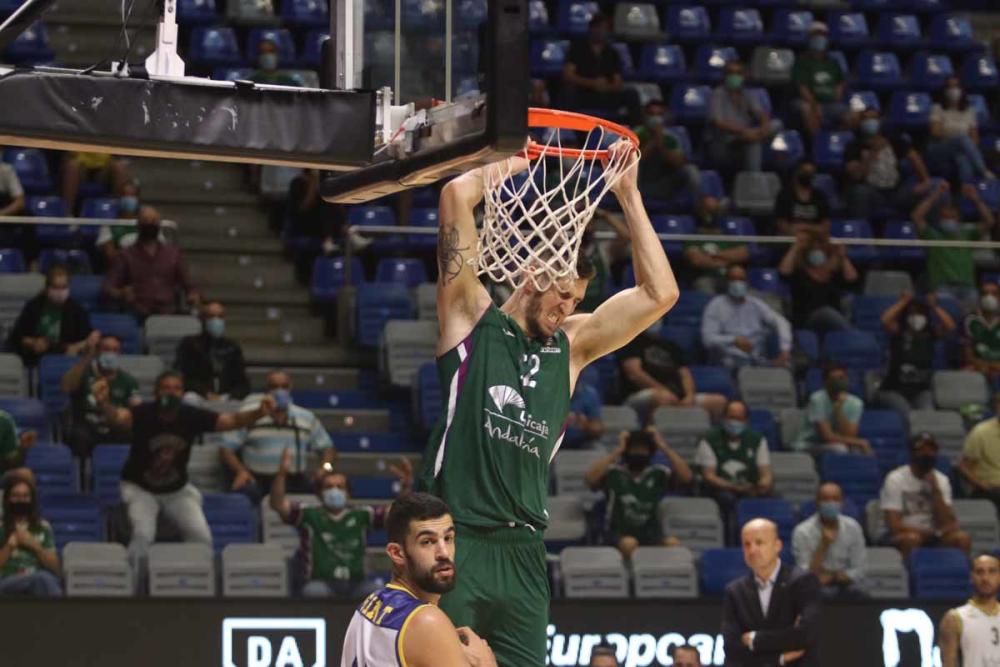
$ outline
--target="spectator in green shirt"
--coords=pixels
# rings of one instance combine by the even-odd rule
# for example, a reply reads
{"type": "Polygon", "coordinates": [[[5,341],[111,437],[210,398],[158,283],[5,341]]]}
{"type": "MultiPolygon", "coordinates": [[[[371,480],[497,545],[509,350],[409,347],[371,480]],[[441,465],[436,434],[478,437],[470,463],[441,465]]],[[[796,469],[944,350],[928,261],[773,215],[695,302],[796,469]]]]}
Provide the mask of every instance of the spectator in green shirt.
{"type": "MultiPolygon", "coordinates": [[[[364,558],[368,530],[381,528],[389,505],[376,507],[350,504],[350,490],[347,476],[340,472],[334,472],[328,463],[325,472],[317,482],[316,491],[319,506],[307,506],[288,499],[285,490],[293,453],[287,448],[282,454],[278,472],[272,483],[270,493],[270,506],[288,524],[298,529],[304,539],[299,557],[303,560],[305,582],[300,593],[306,597],[360,597],[371,591],[365,580],[364,558]]],[[[412,467],[404,456],[398,466],[389,466],[399,481],[399,495],[408,492],[412,485],[412,467]]]]}
{"type": "Polygon", "coordinates": [[[1000,285],[985,280],[980,287],[980,296],[977,309],[965,319],[965,337],[963,347],[963,363],[967,369],[982,372],[991,382],[1000,376],[1000,285]]]}
{"type": "Polygon", "coordinates": [[[253,82],[265,84],[291,86],[299,86],[301,82],[287,72],[280,69],[280,55],[278,51],[278,46],[271,38],[265,38],[259,41],[258,50],[258,62],[259,68],[248,78],[253,82]]]}
{"type": "Polygon", "coordinates": [[[25,431],[18,434],[15,422],[11,415],[0,409],[0,474],[19,469],[23,464],[26,452],[36,443],[37,435],[35,431],[25,431]]]}
{"type": "Polygon", "coordinates": [[[648,101],[643,111],[643,123],[634,130],[640,142],[639,188],[646,196],[669,201],[685,193],[689,194],[696,213],[703,219],[716,217],[720,212],[721,203],[717,198],[704,194],[701,185],[701,175],[697,166],[689,164],[680,142],[666,127],[666,108],[662,100],[655,99],[648,101]]]}
{"type": "Polygon", "coordinates": [[[39,514],[38,501],[35,487],[28,479],[18,476],[10,476],[4,482],[2,532],[0,540],[0,596],[16,596],[57,597],[62,595],[62,588],[59,577],[60,563],[51,526],[39,514]]]}
{"type": "Polygon", "coordinates": [[[658,512],[659,502],[673,484],[688,485],[692,478],[690,467],[664,440],[653,427],[645,430],[620,433],[617,447],[610,454],[595,462],[585,475],[586,482],[592,490],[602,490],[607,496],[609,519],[607,529],[609,543],[620,550],[624,558],[629,559],[639,546],[677,546],[679,542],[676,537],[665,535],[658,512]],[[671,466],[651,463],[655,451],[663,452],[671,466]]]}
{"type": "Polygon", "coordinates": [[[696,229],[697,234],[714,236],[718,239],[702,241],[689,241],[684,244],[684,256],[685,263],[683,267],[694,289],[707,293],[713,296],[719,293],[726,284],[726,275],[730,265],[744,265],[750,262],[750,252],[746,244],[727,241],[717,221],[711,218],[696,229]]]}
{"type": "Polygon", "coordinates": [[[810,135],[815,135],[822,127],[824,122],[834,125],[845,125],[850,117],[850,110],[843,100],[845,77],[840,65],[827,54],[829,41],[826,23],[816,21],[810,25],[808,49],[799,55],[795,62],[792,73],[792,78],[799,95],[798,105],[804,126],[810,135]]]}
{"type": "MultiPolygon", "coordinates": [[[[947,197],[950,187],[946,182],[941,182],[914,208],[913,219],[921,238],[932,240],[958,240],[973,241],[987,237],[995,222],[994,215],[982,200],[975,186],[968,184],[962,185],[962,194],[973,202],[978,210],[979,220],[974,228],[961,224],[959,208],[947,197]]],[[[975,307],[977,296],[975,266],[972,247],[962,248],[931,247],[927,249],[927,287],[940,297],[958,299],[968,312],[975,307]]]]}

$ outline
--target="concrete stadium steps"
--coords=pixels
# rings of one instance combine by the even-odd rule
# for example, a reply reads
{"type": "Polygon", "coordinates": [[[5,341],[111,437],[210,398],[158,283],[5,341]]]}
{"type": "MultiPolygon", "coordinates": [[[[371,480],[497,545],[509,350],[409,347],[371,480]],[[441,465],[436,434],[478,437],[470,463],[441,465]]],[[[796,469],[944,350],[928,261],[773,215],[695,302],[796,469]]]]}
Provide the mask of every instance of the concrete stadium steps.
{"type": "MultiPolygon", "coordinates": [[[[193,281],[211,290],[236,289],[272,292],[295,291],[303,289],[296,279],[292,265],[279,257],[260,255],[253,256],[227,253],[189,253],[187,257],[193,281]]],[[[274,304],[284,301],[272,300],[274,304]]]]}
{"type": "Polygon", "coordinates": [[[171,200],[183,199],[184,195],[194,192],[223,193],[246,193],[246,167],[242,165],[208,160],[177,160],[133,157],[129,159],[130,170],[142,183],[145,191],[171,194],[171,200]]]}
{"type": "Polygon", "coordinates": [[[359,366],[374,366],[374,360],[359,354],[357,350],[331,342],[313,345],[299,343],[283,344],[273,344],[249,342],[242,345],[247,365],[254,365],[288,368],[298,366],[314,367],[319,366],[341,367],[350,365],[359,366]]]}
{"type": "Polygon", "coordinates": [[[227,336],[239,341],[243,346],[254,343],[274,344],[325,345],[329,342],[325,335],[323,322],[317,319],[302,319],[259,320],[257,321],[236,319],[227,312],[226,323],[227,336]]]}
{"type": "Polygon", "coordinates": [[[335,440],[336,432],[349,433],[392,433],[391,415],[389,409],[336,409],[330,408],[313,410],[317,417],[327,430],[332,432],[335,440]]]}
{"type": "MultiPolygon", "coordinates": [[[[44,19],[49,27],[49,43],[56,55],[55,61],[60,65],[71,67],[83,68],[107,60],[109,64],[100,66],[105,72],[110,65],[110,61],[119,59],[125,54],[125,44],[123,39],[116,50],[112,51],[112,46],[118,38],[120,31],[120,20],[115,18],[113,23],[106,23],[102,20],[85,21],[80,17],[44,19]]],[[[128,60],[133,63],[143,61],[153,51],[155,42],[155,25],[150,23],[142,28],[133,39],[136,26],[130,21],[129,37],[134,41],[128,60]]],[[[90,2],[80,2],[80,7],[85,7],[90,2]]]]}
{"type": "Polygon", "coordinates": [[[255,304],[226,304],[227,319],[234,320],[260,322],[269,320],[292,319],[305,319],[313,317],[310,306],[284,304],[276,305],[267,304],[263,305],[255,304]]]}
{"type": "MultiPolygon", "coordinates": [[[[300,390],[314,390],[347,391],[361,389],[360,370],[355,368],[299,367],[283,369],[291,376],[293,388],[300,390]]],[[[264,390],[267,374],[275,367],[269,366],[252,366],[247,369],[252,387],[256,390],[264,390]]]]}
{"type": "MultiPolygon", "coordinates": [[[[400,458],[406,457],[410,462],[415,474],[419,471],[423,455],[416,453],[408,453],[395,455],[356,453],[339,453],[336,464],[337,471],[342,472],[350,476],[390,476],[389,467],[398,463],[400,458]]],[[[333,437],[336,446],[336,433],[333,437]]]]}

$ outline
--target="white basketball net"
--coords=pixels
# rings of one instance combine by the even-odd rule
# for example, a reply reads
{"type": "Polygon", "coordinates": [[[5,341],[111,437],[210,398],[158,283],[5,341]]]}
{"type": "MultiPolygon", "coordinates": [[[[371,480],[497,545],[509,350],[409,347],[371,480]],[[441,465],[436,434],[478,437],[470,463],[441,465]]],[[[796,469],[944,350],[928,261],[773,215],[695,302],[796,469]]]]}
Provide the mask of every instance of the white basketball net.
{"type": "MultiPolygon", "coordinates": [[[[479,240],[477,270],[479,275],[485,274],[494,282],[508,284],[516,289],[530,279],[538,291],[545,291],[555,282],[576,278],[576,263],[583,235],[599,203],[623,174],[638,164],[638,149],[633,160],[629,151],[617,151],[610,154],[606,164],[585,154],[575,158],[543,157],[533,160],[525,173],[512,174],[510,160],[498,163],[484,172],[485,212],[479,240]]],[[[618,136],[598,125],[589,132],[583,145],[589,147],[604,147],[618,136]]],[[[559,131],[551,131],[541,147],[563,149],[559,131]]]]}

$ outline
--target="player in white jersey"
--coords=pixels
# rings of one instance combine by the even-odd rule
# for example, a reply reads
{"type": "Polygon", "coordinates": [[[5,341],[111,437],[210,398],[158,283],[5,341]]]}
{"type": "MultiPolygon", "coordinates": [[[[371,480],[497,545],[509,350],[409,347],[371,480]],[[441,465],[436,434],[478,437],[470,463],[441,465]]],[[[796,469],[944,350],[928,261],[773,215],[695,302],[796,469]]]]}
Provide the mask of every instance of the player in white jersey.
{"type": "Polygon", "coordinates": [[[437,605],[442,594],[451,590],[455,584],[455,526],[447,505],[436,497],[422,493],[412,493],[400,497],[392,503],[385,522],[389,541],[386,550],[393,564],[393,579],[386,587],[369,595],[355,611],[344,640],[341,667],[498,667],[493,654],[487,643],[468,628],[457,629],[437,605]]]}
{"type": "Polygon", "coordinates": [[[1000,602],[996,599],[1000,588],[1000,559],[992,554],[983,554],[974,559],[971,578],[973,586],[973,596],[965,605],[949,610],[941,621],[939,642],[943,667],[1000,667],[1000,602]]]}

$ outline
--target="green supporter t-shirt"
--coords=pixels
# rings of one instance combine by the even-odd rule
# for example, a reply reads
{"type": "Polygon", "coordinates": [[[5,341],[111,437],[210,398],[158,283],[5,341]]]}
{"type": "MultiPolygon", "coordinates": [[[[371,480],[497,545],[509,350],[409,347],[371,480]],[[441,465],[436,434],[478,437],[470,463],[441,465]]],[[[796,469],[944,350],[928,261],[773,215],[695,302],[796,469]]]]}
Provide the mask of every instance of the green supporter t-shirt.
{"type": "Polygon", "coordinates": [[[364,577],[364,559],[368,529],[373,525],[374,509],[366,506],[349,508],[335,515],[322,507],[303,508],[293,504],[292,524],[297,527],[302,535],[307,579],[312,580],[360,582],[364,577]]]}
{"type": "Polygon", "coordinates": [[[976,358],[988,362],[1000,362],[1000,321],[989,322],[976,312],[966,317],[965,326],[966,335],[976,358]]]}
{"type": "MultiPolygon", "coordinates": [[[[718,240],[704,241],[686,241],[683,246],[685,254],[689,248],[697,248],[707,255],[714,256],[720,252],[734,248],[742,247],[743,244],[724,240],[724,237],[720,235],[718,240]]],[[[727,267],[720,267],[716,269],[702,269],[698,271],[698,275],[715,275],[724,276],[727,271],[727,267]]],[[[702,234],[717,234],[718,230],[713,229],[709,230],[699,229],[695,233],[702,234]]]]}
{"type": "MultiPolygon", "coordinates": [[[[972,249],[964,248],[954,248],[932,247],[927,249],[927,270],[929,287],[933,289],[947,285],[975,287],[975,266],[972,249]]],[[[920,238],[928,240],[962,240],[969,241],[978,239],[978,232],[963,229],[956,235],[947,234],[933,225],[925,225],[920,232],[920,238]]]]}
{"type": "Polygon", "coordinates": [[[657,506],[669,487],[671,469],[662,465],[650,465],[637,476],[633,476],[625,467],[617,466],[610,468],[606,475],[605,486],[608,497],[609,529],[615,534],[637,536],[652,531],[658,530],[657,506]]]}
{"type": "Polygon", "coordinates": [[[59,343],[61,336],[62,309],[47,303],[43,310],[37,326],[36,335],[44,338],[54,345],[59,343]]]}
{"type": "Polygon", "coordinates": [[[793,66],[792,77],[795,84],[807,88],[813,95],[817,102],[824,103],[834,101],[836,97],[837,87],[845,80],[839,64],[830,58],[819,58],[806,54],[799,58],[793,66]]]}
{"type": "Polygon", "coordinates": [[[20,464],[21,457],[22,453],[20,449],[15,423],[13,419],[7,412],[0,410],[0,470],[8,469],[20,464]]]}
{"type": "MultiPolygon", "coordinates": [[[[81,418],[89,424],[103,432],[110,432],[109,428],[102,410],[98,408],[91,389],[93,384],[99,377],[91,364],[84,373],[77,392],[73,395],[75,418],[81,418]]],[[[109,383],[109,399],[112,404],[118,407],[127,407],[132,399],[139,396],[139,384],[131,375],[119,369],[109,383]]]]}
{"type": "MultiPolygon", "coordinates": [[[[0,578],[23,574],[30,574],[40,569],[40,564],[36,555],[30,551],[21,547],[16,547],[9,558],[0,568],[0,578]]],[[[38,525],[33,527],[29,526],[27,531],[47,550],[55,549],[54,533],[48,522],[41,520],[38,525]]],[[[4,529],[0,526],[0,544],[5,543],[8,537],[4,529]]]]}

